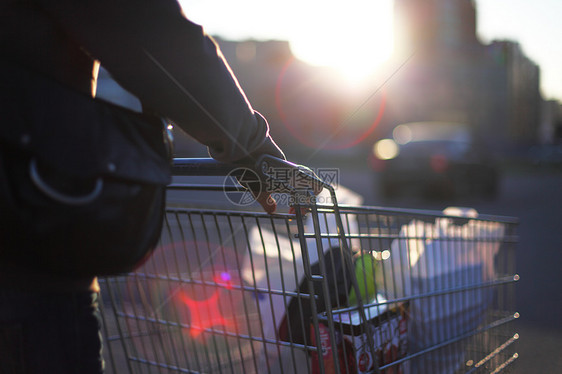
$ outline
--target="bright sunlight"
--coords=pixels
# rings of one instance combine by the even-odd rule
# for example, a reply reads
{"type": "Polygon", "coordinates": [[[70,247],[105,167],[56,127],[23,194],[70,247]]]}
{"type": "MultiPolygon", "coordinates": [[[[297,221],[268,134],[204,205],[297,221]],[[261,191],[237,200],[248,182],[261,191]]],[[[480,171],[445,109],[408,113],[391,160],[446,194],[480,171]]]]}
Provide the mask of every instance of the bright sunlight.
{"type": "Polygon", "coordinates": [[[291,48],[296,57],[301,60],[313,65],[334,67],[352,82],[359,81],[372,73],[391,56],[393,45],[393,23],[392,0],[352,0],[350,1],[306,1],[301,3],[298,11],[293,14],[295,19],[289,23],[288,27],[292,27],[290,42],[291,48]]]}
{"type": "Polygon", "coordinates": [[[393,0],[287,0],[280,2],[245,0],[230,1],[218,0],[181,0],[186,15],[195,22],[203,25],[209,34],[218,35],[231,40],[255,39],[260,40],[276,39],[289,41],[296,58],[312,65],[334,67],[352,81],[359,81],[375,71],[380,65],[391,56],[393,45],[393,0]]]}

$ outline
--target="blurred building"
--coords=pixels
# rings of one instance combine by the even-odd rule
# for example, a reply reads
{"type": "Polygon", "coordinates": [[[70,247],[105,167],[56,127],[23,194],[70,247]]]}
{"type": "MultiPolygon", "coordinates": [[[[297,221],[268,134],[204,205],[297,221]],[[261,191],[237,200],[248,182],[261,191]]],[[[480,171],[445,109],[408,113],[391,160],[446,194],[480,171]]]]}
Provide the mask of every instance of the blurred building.
{"type": "Polygon", "coordinates": [[[539,131],[539,140],[541,144],[556,143],[562,143],[562,104],[555,100],[545,100],[543,104],[541,120],[541,125],[539,131]]]}
{"type": "Polygon", "coordinates": [[[395,0],[395,54],[393,65],[398,66],[407,60],[398,77],[391,85],[391,99],[394,103],[393,118],[389,121],[396,123],[423,120],[442,120],[468,123],[478,135],[486,139],[497,147],[506,148],[515,144],[528,144],[538,141],[542,101],[539,90],[539,67],[525,55],[517,43],[508,41],[496,41],[489,45],[482,44],[477,38],[475,5],[473,0],[395,0]]]}
{"type": "Polygon", "coordinates": [[[395,51],[400,55],[415,53],[420,54],[432,52],[433,47],[439,50],[446,48],[453,48],[478,43],[476,36],[476,11],[473,1],[469,0],[394,0],[394,21],[395,51]]]}
{"type": "Polygon", "coordinates": [[[499,65],[502,79],[490,89],[505,90],[505,98],[506,102],[500,112],[504,115],[505,127],[505,137],[510,141],[517,144],[534,143],[540,141],[540,132],[542,101],[539,87],[540,83],[540,71],[538,66],[524,54],[518,43],[509,41],[494,41],[487,48],[493,64],[499,65]]]}

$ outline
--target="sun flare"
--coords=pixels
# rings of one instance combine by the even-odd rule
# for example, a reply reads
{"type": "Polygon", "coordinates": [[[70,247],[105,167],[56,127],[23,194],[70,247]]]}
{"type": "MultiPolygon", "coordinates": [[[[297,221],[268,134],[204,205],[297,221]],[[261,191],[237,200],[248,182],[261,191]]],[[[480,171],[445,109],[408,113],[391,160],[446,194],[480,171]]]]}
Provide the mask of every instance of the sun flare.
{"type": "Polygon", "coordinates": [[[337,2],[326,1],[321,3],[316,1],[303,2],[302,15],[294,25],[294,32],[290,40],[291,48],[296,58],[312,65],[333,67],[340,71],[342,75],[352,81],[358,81],[372,73],[391,56],[393,45],[392,1],[386,0],[368,1],[360,0],[344,2],[337,2]]]}

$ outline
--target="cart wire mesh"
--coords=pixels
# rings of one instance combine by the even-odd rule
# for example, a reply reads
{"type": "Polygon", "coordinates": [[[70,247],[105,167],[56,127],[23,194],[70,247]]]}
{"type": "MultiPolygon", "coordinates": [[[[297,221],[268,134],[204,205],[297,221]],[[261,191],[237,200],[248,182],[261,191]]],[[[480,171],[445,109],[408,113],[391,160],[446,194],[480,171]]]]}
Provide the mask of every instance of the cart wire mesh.
{"type": "Polygon", "coordinates": [[[266,214],[243,207],[214,208],[196,207],[196,203],[171,203],[167,208],[160,243],[151,258],[131,274],[101,279],[104,352],[107,373],[504,373],[517,358],[515,321],[519,316],[515,309],[515,246],[517,242],[517,219],[482,215],[471,210],[449,209],[442,212],[342,205],[335,200],[346,192],[326,187],[318,199],[301,199],[292,194],[295,213],[266,214]]]}

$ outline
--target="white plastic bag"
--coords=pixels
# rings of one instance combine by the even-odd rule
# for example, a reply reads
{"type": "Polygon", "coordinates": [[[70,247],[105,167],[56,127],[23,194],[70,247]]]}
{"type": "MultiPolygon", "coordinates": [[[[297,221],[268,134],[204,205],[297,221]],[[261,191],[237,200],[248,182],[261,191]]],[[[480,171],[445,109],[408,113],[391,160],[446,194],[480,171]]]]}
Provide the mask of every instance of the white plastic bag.
{"type": "MultiPolygon", "coordinates": [[[[392,241],[389,260],[383,262],[385,279],[385,288],[390,299],[415,296],[410,302],[409,347],[412,347],[412,353],[456,337],[476,329],[483,319],[493,296],[491,287],[483,287],[485,283],[495,279],[494,261],[504,235],[505,226],[501,223],[477,220],[478,213],[472,209],[448,208],[443,212],[447,215],[463,216],[467,220],[458,225],[453,218],[437,218],[433,224],[415,219],[402,226],[398,238],[392,241]]],[[[427,353],[415,360],[413,370],[419,372],[446,373],[454,372],[463,362],[463,353],[452,346],[445,350],[427,353]]]]}

